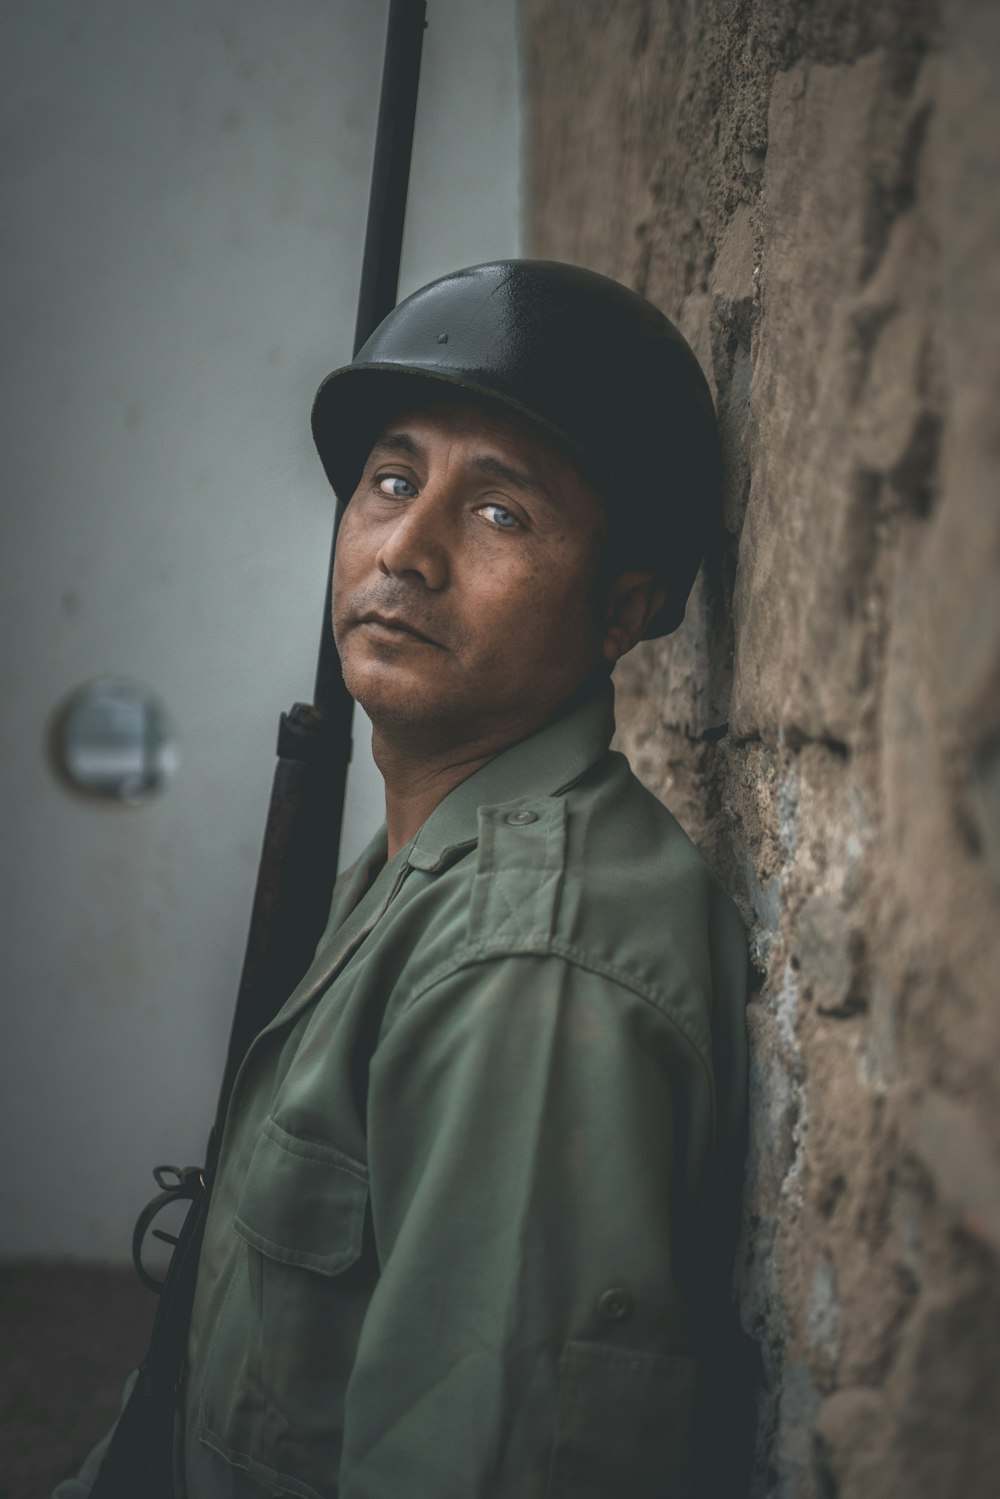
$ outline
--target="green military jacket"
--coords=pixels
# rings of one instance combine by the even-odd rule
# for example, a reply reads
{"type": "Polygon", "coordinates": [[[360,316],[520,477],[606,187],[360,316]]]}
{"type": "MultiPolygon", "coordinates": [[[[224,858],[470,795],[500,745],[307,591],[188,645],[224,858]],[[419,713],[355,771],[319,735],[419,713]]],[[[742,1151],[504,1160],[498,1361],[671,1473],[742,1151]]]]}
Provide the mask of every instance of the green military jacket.
{"type": "Polygon", "coordinates": [[[388,865],[383,832],[337,884],[330,923],[307,975],[248,1053],[231,1100],[203,1251],[189,1349],[180,1486],[190,1499],[488,1499],[683,1499],[692,1492],[692,1415],[695,1381],[689,1318],[672,1269],[672,1217],[693,1203],[720,1147],[738,1135],[743,1116],[745,944],[739,916],[675,821],[610,750],[611,696],[603,692],[493,761],[455,789],[388,865]]]}

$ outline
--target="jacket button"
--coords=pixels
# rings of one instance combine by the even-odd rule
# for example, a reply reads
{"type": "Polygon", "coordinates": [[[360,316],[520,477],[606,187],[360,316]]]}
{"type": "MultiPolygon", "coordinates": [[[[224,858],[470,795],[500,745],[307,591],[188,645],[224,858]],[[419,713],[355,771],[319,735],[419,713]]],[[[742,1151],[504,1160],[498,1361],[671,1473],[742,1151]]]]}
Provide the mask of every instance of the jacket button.
{"type": "Polygon", "coordinates": [[[510,826],[525,826],[533,823],[538,820],[538,814],[529,810],[519,810],[507,814],[505,820],[510,826]]]}
{"type": "Polygon", "coordinates": [[[627,1321],[632,1315],[634,1308],[634,1302],[628,1291],[622,1287],[613,1287],[605,1291],[598,1300],[598,1312],[601,1318],[606,1321],[616,1323],[627,1321]]]}

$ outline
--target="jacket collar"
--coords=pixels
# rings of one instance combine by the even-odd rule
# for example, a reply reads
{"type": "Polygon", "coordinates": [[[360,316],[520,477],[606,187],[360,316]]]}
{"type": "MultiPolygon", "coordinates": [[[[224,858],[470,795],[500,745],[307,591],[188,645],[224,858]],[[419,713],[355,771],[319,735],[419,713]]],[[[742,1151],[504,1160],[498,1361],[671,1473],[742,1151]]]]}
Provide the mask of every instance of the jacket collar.
{"type": "Polygon", "coordinates": [[[309,969],[276,1016],[259,1034],[251,1050],[263,1036],[286,1027],[330,982],[382,918],[411,869],[435,873],[478,841],[479,807],[554,795],[567,789],[605,754],[614,731],[613,688],[602,682],[601,687],[528,738],[508,748],[448,794],[409,843],[385,864],[386,832],[381,826],[358,861],[337,880],[330,921],[309,969]]]}
{"type": "Polygon", "coordinates": [[[410,867],[430,872],[439,869],[478,840],[478,809],[485,805],[500,805],[513,801],[559,794],[575,782],[606,752],[615,729],[613,688],[603,682],[598,689],[528,738],[513,745],[453,789],[428,818],[406,850],[399,851],[410,867]]]}

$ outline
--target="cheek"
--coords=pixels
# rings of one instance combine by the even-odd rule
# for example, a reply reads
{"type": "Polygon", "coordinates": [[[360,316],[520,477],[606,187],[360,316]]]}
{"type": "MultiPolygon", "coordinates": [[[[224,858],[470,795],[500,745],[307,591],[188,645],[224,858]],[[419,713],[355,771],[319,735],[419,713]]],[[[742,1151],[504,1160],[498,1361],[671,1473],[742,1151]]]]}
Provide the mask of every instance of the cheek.
{"type": "Polygon", "coordinates": [[[522,676],[530,664],[530,671],[537,679],[557,677],[593,654],[598,633],[593,580],[588,577],[560,574],[558,567],[541,565],[527,569],[515,582],[510,577],[480,594],[476,615],[484,655],[496,661],[500,670],[511,676],[522,676]]]}
{"type": "Polygon", "coordinates": [[[338,597],[343,596],[357,580],[360,572],[364,570],[366,549],[363,532],[356,523],[356,519],[349,506],[340,524],[334,557],[333,584],[335,607],[338,597]]]}

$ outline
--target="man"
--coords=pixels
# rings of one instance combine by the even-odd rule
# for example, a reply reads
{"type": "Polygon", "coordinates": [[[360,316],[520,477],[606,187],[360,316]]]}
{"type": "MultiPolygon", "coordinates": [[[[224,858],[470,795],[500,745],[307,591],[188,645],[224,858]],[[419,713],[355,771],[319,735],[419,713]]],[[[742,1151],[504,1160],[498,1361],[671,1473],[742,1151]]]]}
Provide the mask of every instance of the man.
{"type": "Polygon", "coordinates": [[[448,276],[397,307],[351,366],[332,375],[318,394],[313,429],[326,470],[346,506],[336,552],[333,625],[348,687],[373,720],[373,754],[385,780],[386,826],[337,885],[329,925],[308,974],[251,1049],[234,1088],[209,1212],[189,1344],[177,1485],[191,1499],[247,1499],[264,1494],[350,1499],[641,1499],[692,1494],[699,1257],[713,1255],[702,1205],[737,1148],[743,1109],[745,946],[737,914],[675,822],[608,748],[613,726],[610,669],[639,639],[675,627],[716,515],[719,463],[710,397],[689,348],[655,308],[601,276],[556,264],[507,261],[448,276]]]}

